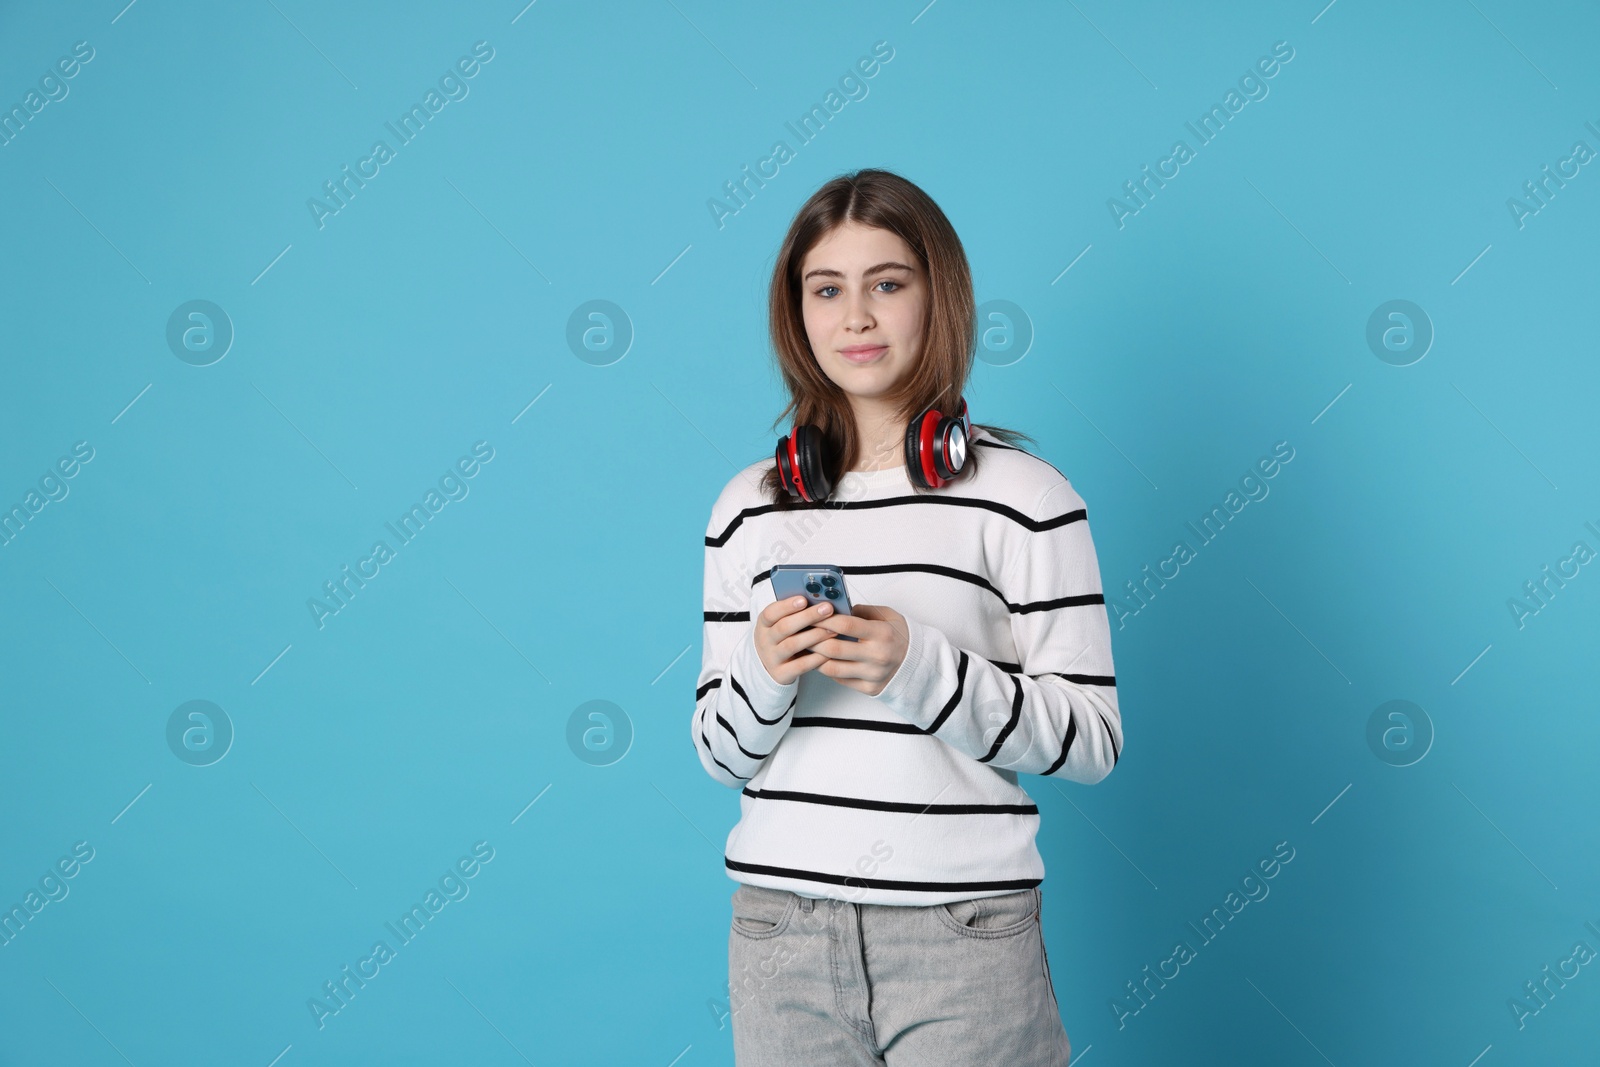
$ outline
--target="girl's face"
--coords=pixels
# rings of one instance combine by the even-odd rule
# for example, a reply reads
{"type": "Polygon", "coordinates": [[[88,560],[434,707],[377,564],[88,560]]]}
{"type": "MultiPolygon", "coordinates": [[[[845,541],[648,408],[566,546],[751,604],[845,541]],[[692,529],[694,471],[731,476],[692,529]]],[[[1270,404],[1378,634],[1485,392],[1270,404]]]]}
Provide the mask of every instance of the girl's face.
{"type": "Polygon", "coordinates": [[[802,318],[811,349],[822,371],[852,398],[871,399],[885,394],[914,366],[921,352],[928,299],[928,280],[914,253],[900,235],[847,220],[821,239],[806,255],[801,264],[802,318]]]}

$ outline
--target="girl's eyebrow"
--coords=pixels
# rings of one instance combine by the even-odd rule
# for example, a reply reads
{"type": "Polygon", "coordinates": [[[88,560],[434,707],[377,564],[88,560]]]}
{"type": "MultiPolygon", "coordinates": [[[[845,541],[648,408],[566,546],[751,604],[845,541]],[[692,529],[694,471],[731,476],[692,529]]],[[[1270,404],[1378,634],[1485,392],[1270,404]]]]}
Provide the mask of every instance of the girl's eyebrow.
{"type": "MultiPolygon", "coordinates": [[[[915,269],[897,261],[887,261],[870,267],[863,272],[863,276],[872,275],[886,270],[897,269],[911,272],[915,269]]],[[[815,276],[819,276],[843,278],[844,274],[839,271],[827,268],[818,268],[807,273],[802,280],[806,281],[815,276]]]]}

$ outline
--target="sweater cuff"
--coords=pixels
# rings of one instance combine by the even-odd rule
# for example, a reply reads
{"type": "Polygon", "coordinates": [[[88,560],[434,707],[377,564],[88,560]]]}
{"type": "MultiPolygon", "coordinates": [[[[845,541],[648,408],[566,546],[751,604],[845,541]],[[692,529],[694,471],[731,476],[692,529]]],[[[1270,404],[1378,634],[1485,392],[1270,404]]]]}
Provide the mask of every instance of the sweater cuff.
{"type": "Polygon", "coordinates": [[[908,630],[908,645],[903,661],[876,698],[891,710],[913,724],[926,729],[941,710],[929,694],[937,677],[937,656],[941,644],[949,644],[942,631],[904,615],[908,630]]]}
{"type": "Polygon", "coordinates": [[[755,647],[753,627],[735,647],[730,660],[729,673],[743,688],[756,712],[765,720],[774,719],[787,709],[797,692],[798,678],[787,684],[780,684],[769,674],[755,647]]]}

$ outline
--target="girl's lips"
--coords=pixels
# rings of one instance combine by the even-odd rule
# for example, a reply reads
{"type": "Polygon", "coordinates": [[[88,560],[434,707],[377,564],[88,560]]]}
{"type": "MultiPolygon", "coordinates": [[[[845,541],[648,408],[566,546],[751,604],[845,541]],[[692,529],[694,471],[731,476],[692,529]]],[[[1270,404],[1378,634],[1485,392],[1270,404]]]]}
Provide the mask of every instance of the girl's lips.
{"type": "Polygon", "coordinates": [[[851,363],[862,364],[871,362],[884,354],[887,350],[887,346],[878,346],[871,348],[852,351],[847,350],[841,352],[842,357],[851,363]]]}

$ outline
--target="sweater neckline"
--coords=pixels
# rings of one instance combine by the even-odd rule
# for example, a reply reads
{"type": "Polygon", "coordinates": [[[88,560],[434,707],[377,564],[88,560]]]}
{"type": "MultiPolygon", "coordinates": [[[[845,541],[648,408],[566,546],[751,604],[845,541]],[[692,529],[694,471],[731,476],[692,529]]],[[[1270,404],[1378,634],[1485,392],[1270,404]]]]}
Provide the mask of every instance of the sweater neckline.
{"type": "MultiPolygon", "coordinates": [[[[907,466],[903,463],[897,466],[872,470],[855,470],[844,472],[834,495],[838,497],[849,497],[851,485],[857,486],[858,490],[875,496],[880,493],[901,491],[912,492],[913,488],[907,466]]],[[[991,436],[978,428],[974,428],[972,440],[987,439],[991,436]]]]}
{"type": "Polygon", "coordinates": [[[868,471],[848,471],[843,474],[837,495],[848,496],[852,485],[858,486],[864,491],[873,491],[886,488],[901,487],[909,488],[910,484],[906,466],[904,464],[894,467],[868,471]]]}
{"type": "MultiPolygon", "coordinates": [[[[909,488],[911,484],[907,466],[903,463],[898,466],[867,471],[846,471],[842,478],[849,479],[859,479],[859,484],[870,489],[876,489],[888,486],[909,488]]],[[[989,439],[991,435],[979,428],[974,428],[972,440],[989,439]]],[[[977,446],[969,443],[969,448],[977,446]]]]}

